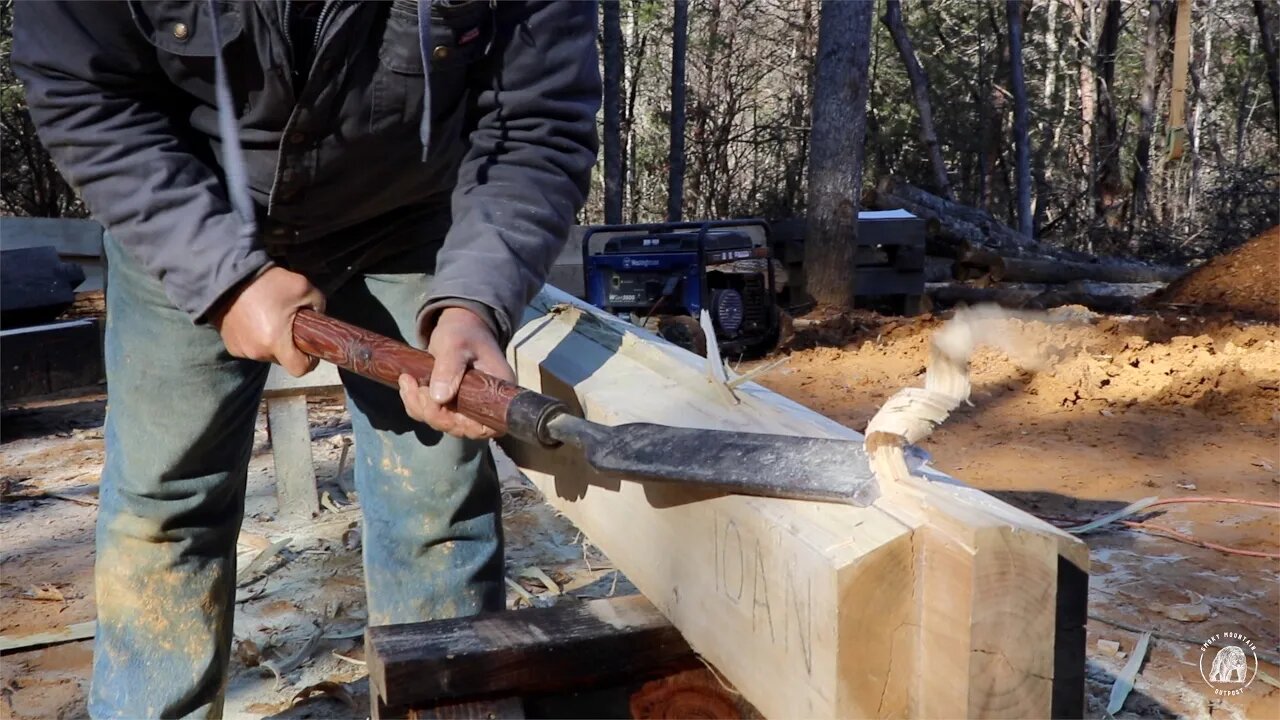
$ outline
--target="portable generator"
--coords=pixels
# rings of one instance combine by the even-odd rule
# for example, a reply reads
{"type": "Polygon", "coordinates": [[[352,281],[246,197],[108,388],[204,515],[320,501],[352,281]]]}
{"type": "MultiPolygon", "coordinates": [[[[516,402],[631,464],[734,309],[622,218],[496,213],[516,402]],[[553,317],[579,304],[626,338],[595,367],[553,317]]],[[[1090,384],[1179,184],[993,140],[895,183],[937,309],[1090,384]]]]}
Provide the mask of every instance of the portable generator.
{"type": "Polygon", "coordinates": [[[708,310],[721,354],[761,354],[775,348],[779,334],[779,320],[768,226],[763,220],[719,221],[593,226],[583,235],[583,261],[586,299],[595,306],[642,326],[656,325],[657,332],[667,340],[700,354],[706,353],[706,338],[698,320],[703,309],[708,310]]]}

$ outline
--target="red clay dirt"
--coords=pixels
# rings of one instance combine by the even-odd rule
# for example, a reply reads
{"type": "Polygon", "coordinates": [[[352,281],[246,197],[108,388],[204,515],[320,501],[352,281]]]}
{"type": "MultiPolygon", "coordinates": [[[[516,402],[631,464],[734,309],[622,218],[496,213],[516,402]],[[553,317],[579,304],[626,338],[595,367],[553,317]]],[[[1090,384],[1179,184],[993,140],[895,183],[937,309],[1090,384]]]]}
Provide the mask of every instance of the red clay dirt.
{"type": "Polygon", "coordinates": [[[1275,322],[1280,321],[1280,226],[1276,226],[1256,236],[1231,252],[1216,258],[1172,284],[1157,297],[1156,303],[1178,305],[1205,310],[1219,310],[1233,313],[1238,317],[1248,317],[1275,322]]]}
{"type": "MultiPolygon", "coordinates": [[[[1051,519],[1088,520],[1144,497],[1228,497],[1280,501],[1280,325],[1177,317],[1120,318],[1064,307],[1034,319],[1006,320],[1009,333],[1023,339],[1031,370],[995,351],[980,349],[972,361],[973,407],[963,406],[922,445],[933,454],[935,466],[1032,513],[1051,519]]],[[[1124,529],[1113,529],[1084,536],[1091,548],[1090,613],[1100,618],[1199,640],[1228,629],[1245,633],[1271,657],[1280,656],[1280,561],[1222,553],[1124,529]]],[[[788,362],[763,376],[762,384],[860,431],[887,398],[901,388],[922,385],[931,332],[942,324],[941,318],[884,318],[866,312],[821,314],[797,320],[788,362]]],[[[1198,675],[1199,645],[1156,639],[1124,715],[1147,717],[1280,717],[1280,691],[1258,680],[1240,697],[1217,697],[1198,675]]],[[[1168,506],[1151,520],[1210,542],[1256,551],[1280,553],[1280,511],[1252,506],[1196,504],[1168,506]]],[[[1089,717],[1102,716],[1112,682],[1126,660],[1099,650],[1098,639],[1119,641],[1121,652],[1132,652],[1138,634],[1092,619],[1089,625],[1089,717]]],[[[1277,669],[1264,663],[1264,671],[1277,678],[1277,669]]]]}

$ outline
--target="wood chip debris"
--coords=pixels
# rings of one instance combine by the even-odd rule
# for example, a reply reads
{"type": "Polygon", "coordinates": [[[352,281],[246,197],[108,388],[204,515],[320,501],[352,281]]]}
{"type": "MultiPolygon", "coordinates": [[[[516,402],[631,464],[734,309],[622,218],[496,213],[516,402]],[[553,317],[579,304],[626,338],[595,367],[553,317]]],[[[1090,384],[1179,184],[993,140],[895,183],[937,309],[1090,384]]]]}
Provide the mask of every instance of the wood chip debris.
{"type": "Polygon", "coordinates": [[[262,653],[257,644],[252,639],[244,639],[238,641],[235,646],[235,656],[244,666],[250,668],[260,666],[262,659],[262,653]]]}
{"type": "Polygon", "coordinates": [[[707,310],[703,309],[700,314],[699,323],[706,340],[706,360],[707,374],[710,381],[731,405],[738,405],[740,401],[729,384],[727,370],[724,366],[711,318],[707,310]]]}
{"type": "Polygon", "coordinates": [[[1112,686],[1106,711],[1108,716],[1112,716],[1120,710],[1134,686],[1148,647],[1151,637],[1151,632],[1143,632],[1139,639],[1130,658],[1112,686]]]}
{"type": "Polygon", "coordinates": [[[1096,644],[1098,649],[1103,655],[1114,656],[1118,654],[1120,649],[1120,644],[1116,641],[1103,639],[1099,639],[1096,644]]]}
{"type": "Polygon", "coordinates": [[[330,652],[335,658],[345,662],[359,666],[367,666],[367,661],[361,660],[344,655],[335,651],[330,652]]]}
{"type": "Polygon", "coordinates": [[[518,578],[535,580],[541,583],[551,595],[557,596],[562,594],[562,588],[544,571],[536,566],[532,566],[521,569],[517,573],[518,578]]]}
{"type": "Polygon", "coordinates": [[[304,687],[293,696],[290,702],[290,708],[318,697],[331,697],[341,702],[349,708],[355,709],[355,701],[350,693],[343,684],[331,680],[327,680],[304,687]]]}
{"type": "Polygon", "coordinates": [[[1213,614],[1212,609],[1204,602],[1169,605],[1155,602],[1153,609],[1171,619],[1181,622],[1201,622],[1210,618],[1213,614]]]}
{"type": "Polygon", "coordinates": [[[520,585],[509,577],[504,578],[508,587],[516,593],[516,597],[508,602],[508,609],[517,609],[522,601],[530,607],[535,607],[539,605],[537,599],[520,585]]]}
{"type": "Polygon", "coordinates": [[[335,502],[328,491],[324,491],[321,495],[320,500],[320,504],[326,509],[334,513],[340,513],[344,508],[335,502]]]}
{"type": "Polygon", "coordinates": [[[0,654],[21,650],[93,638],[97,626],[94,620],[70,625],[54,630],[21,635],[0,636],[0,654]]]}
{"type": "Polygon", "coordinates": [[[286,658],[275,660],[269,660],[261,663],[261,667],[267,670],[275,677],[277,691],[283,683],[283,677],[299,667],[314,654],[324,637],[323,627],[316,626],[313,632],[303,646],[294,654],[286,658]]]}
{"type": "Polygon", "coordinates": [[[267,574],[266,569],[277,554],[292,542],[293,537],[287,537],[273,543],[268,547],[260,552],[254,559],[237,574],[237,587],[243,587],[257,580],[267,574]]]}

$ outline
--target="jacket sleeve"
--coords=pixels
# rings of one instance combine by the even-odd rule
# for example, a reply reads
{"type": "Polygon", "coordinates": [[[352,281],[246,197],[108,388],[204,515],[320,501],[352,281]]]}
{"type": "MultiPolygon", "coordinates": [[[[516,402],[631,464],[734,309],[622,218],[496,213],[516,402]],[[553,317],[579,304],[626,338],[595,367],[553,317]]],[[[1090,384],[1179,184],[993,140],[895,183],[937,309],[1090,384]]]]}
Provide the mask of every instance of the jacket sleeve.
{"type": "Polygon", "coordinates": [[[157,65],[156,50],[138,31],[125,2],[40,2],[16,2],[12,65],[25,87],[29,109],[42,141],[66,179],[79,192],[91,212],[150,274],[160,279],[171,302],[199,323],[222,295],[269,263],[251,228],[240,221],[228,203],[224,183],[209,159],[208,141],[201,156],[189,130],[173,120],[179,93],[157,65]]]}
{"type": "Polygon", "coordinates": [[[497,3],[492,63],[481,87],[473,83],[476,122],[452,198],[453,223],[438,256],[435,281],[422,313],[430,324],[432,314],[444,306],[478,303],[491,310],[500,342],[509,340],[527,304],[540,289],[587,194],[597,150],[596,115],[602,100],[596,43],[596,4],[592,2],[557,2],[497,3]]]}

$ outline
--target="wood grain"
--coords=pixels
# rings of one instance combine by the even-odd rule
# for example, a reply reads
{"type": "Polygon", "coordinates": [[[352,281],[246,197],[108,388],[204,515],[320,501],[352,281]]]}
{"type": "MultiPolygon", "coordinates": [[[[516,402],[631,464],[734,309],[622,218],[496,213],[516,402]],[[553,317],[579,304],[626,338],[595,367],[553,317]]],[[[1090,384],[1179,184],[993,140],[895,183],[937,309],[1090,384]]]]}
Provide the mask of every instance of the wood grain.
{"type": "MultiPolygon", "coordinates": [[[[1080,541],[1000,501],[931,470],[927,480],[906,476],[869,508],[736,496],[708,498],[677,486],[660,488],[595,476],[573,452],[520,445],[511,457],[545,493],[680,630],[686,640],[766,717],[1038,717],[1079,715],[1083,686],[1079,610],[1087,580],[1087,549],[1080,541]],[[1060,585],[1065,564],[1086,582],[1060,585]]],[[[522,384],[581,409],[586,420],[608,425],[649,422],[721,429],[860,439],[853,431],[749,382],[735,389],[740,404],[726,405],[706,379],[704,362],[548,287],[531,304],[509,353],[522,384]]]]}
{"type": "Polygon", "coordinates": [[[578,603],[566,602],[552,607],[493,613],[472,617],[368,628],[365,640],[372,698],[386,707],[419,707],[453,699],[517,696],[558,692],[623,680],[640,679],[700,665],[678,631],[642,596],[629,596],[578,603]]]}
{"type": "MultiPolygon", "coordinates": [[[[392,387],[397,387],[399,375],[409,374],[421,385],[429,383],[435,362],[433,355],[403,343],[308,310],[301,310],[296,314],[293,327],[295,345],[307,355],[330,362],[349,371],[392,387]]],[[[511,402],[521,391],[520,387],[473,369],[464,375],[455,404],[456,411],[503,434],[507,432],[507,411],[511,402]]]]}

